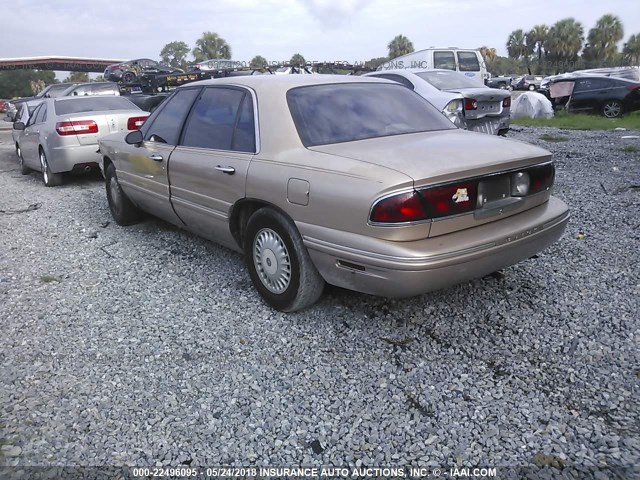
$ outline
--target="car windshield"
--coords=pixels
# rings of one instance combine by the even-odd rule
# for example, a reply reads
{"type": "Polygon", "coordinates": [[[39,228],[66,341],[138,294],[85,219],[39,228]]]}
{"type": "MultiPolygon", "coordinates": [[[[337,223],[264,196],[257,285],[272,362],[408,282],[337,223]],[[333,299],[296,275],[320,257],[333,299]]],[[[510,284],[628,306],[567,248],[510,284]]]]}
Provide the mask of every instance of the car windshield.
{"type": "Polygon", "coordinates": [[[124,110],[140,110],[137,106],[125,98],[105,96],[103,97],[73,97],[56,100],[54,106],[56,115],[64,115],[76,113],[95,111],[124,110]]]}
{"type": "Polygon", "coordinates": [[[430,72],[421,72],[415,74],[418,76],[440,90],[447,90],[465,88],[476,88],[480,85],[476,81],[469,78],[456,72],[448,72],[432,71],[430,72]]]}
{"type": "Polygon", "coordinates": [[[399,84],[352,83],[348,84],[315,85],[295,88],[287,92],[288,104],[302,143],[306,146],[324,145],[394,135],[440,130],[455,129],[451,122],[427,101],[414,92],[399,84]]]}

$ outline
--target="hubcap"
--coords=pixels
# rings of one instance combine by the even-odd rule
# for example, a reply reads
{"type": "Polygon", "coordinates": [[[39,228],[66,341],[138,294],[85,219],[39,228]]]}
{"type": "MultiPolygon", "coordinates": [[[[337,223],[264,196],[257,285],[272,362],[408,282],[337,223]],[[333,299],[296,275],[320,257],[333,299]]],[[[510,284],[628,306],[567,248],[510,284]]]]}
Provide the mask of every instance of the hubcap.
{"type": "Polygon", "coordinates": [[[291,263],[287,248],[281,237],[274,231],[270,229],[263,229],[258,232],[253,242],[254,262],[255,267],[262,284],[271,292],[277,294],[283,293],[289,286],[291,279],[291,263]]]}
{"type": "Polygon", "coordinates": [[[606,117],[615,117],[619,115],[620,111],[620,106],[616,103],[610,103],[605,105],[604,112],[606,117]]]}
{"type": "Polygon", "coordinates": [[[43,179],[45,184],[48,184],[49,182],[48,168],[46,160],[44,153],[40,153],[40,159],[42,171],[43,179]]]}
{"type": "Polygon", "coordinates": [[[111,195],[111,199],[113,206],[116,211],[119,211],[121,202],[119,194],[118,184],[116,179],[112,177],[110,180],[109,185],[111,195]]]}

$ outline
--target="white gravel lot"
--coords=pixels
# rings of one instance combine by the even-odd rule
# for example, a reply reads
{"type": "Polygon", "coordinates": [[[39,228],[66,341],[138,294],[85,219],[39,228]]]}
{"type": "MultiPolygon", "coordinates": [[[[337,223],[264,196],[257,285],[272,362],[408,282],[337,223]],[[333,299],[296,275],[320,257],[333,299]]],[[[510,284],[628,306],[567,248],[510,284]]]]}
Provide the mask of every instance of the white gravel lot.
{"type": "Polygon", "coordinates": [[[599,478],[606,466],[622,469],[607,471],[608,478],[633,478],[640,463],[640,284],[638,248],[640,236],[640,152],[622,151],[623,144],[640,145],[640,140],[619,138],[636,132],[578,132],[517,127],[509,136],[550,148],[558,165],[555,194],[571,206],[572,218],[563,239],[543,253],[497,275],[412,299],[389,300],[329,287],[317,305],[297,314],[282,314],[266,307],[253,289],[240,255],[153,219],[127,229],[114,224],[109,212],[100,177],[70,177],[61,188],[44,188],[37,173],[21,176],[8,131],[0,131],[0,332],[0,465],[198,465],[475,466],[544,467],[544,475],[566,474],[566,478],[599,478]],[[569,141],[552,143],[537,138],[543,133],[566,135],[569,141]]]}

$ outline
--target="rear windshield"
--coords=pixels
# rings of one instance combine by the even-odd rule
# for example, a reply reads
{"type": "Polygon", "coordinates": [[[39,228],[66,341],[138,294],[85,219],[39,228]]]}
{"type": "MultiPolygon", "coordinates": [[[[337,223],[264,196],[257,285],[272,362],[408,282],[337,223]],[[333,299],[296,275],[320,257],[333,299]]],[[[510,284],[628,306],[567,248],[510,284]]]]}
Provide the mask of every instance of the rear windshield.
{"type": "Polygon", "coordinates": [[[57,115],[63,115],[86,112],[97,111],[122,110],[140,110],[137,106],[125,98],[105,96],[106,97],[83,97],[61,98],[55,101],[55,111],[57,115]]]}
{"type": "Polygon", "coordinates": [[[435,87],[441,90],[446,90],[464,88],[476,88],[480,85],[476,81],[456,72],[451,72],[432,71],[428,72],[424,72],[416,73],[419,77],[427,81],[435,87]]]}
{"type": "Polygon", "coordinates": [[[394,135],[430,131],[451,129],[455,128],[451,122],[427,101],[414,92],[399,84],[367,84],[353,83],[349,84],[315,85],[295,88],[287,92],[288,104],[302,143],[306,146],[324,145],[394,135]]]}

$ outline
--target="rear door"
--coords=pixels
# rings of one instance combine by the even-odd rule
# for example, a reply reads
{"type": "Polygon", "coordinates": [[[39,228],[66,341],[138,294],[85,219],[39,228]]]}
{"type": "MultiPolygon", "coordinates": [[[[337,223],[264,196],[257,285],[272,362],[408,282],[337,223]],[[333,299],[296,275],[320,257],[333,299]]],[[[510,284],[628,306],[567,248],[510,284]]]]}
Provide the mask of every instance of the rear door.
{"type": "Polygon", "coordinates": [[[457,50],[456,53],[457,57],[458,71],[462,73],[466,76],[475,80],[480,84],[484,86],[484,76],[482,64],[477,51],[471,50],[466,51],[462,50],[457,50]]]}
{"type": "Polygon", "coordinates": [[[229,230],[229,217],[231,208],[237,200],[245,197],[247,171],[251,160],[256,152],[257,137],[253,93],[248,89],[231,86],[210,86],[203,89],[186,123],[180,144],[171,155],[169,170],[172,205],[187,227],[203,236],[233,248],[237,248],[229,230]]]}
{"type": "Polygon", "coordinates": [[[175,223],[180,221],[171,207],[167,169],[169,158],[179,140],[183,125],[194,101],[200,91],[200,87],[180,89],[162,105],[158,111],[141,128],[144,139],[143,143],[139,146],[124,143],[119,147],[123,150],[117,152],[118,162],[116,166],[118,179],[130,199],[141,208],[164,219],[175,223]]]}

